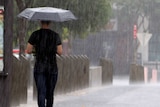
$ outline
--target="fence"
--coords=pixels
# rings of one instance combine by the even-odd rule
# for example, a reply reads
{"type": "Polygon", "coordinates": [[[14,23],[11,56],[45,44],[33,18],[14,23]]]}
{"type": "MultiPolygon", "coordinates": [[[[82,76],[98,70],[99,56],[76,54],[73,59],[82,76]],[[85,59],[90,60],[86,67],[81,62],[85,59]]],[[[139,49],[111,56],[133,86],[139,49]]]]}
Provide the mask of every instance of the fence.
{"type": "MultiPolygon", "coordinates": [[[[59,70],[58,73],[58,79],[55,92],[56,95],[63,94],[75,91],[81,89],[88,88],[89,86],[89,64],[89,60],[87,56],[83,55],[78,55],[80,56],[60,56],[62,57],[57,56],[57,62],[59,70]]],[[[27,101],[27,92],[28,86],[32,85],[30,81],[31,77],[33,77],[33,70],[32,72],[30,68],[33,66],[33,63],[32,63],[24,57],[22,55],[21,59],[17,58],[18,57],[13,56],[13,71],[11,75],[12,75],[12,83],[11,105],[16,106],[20,104],[21,103],[26,103],[27,101]]],[[[101,65],[102,67],[102,76],[101,78],[103,86],[105,84],[110,84],[112,83],[113,75],[113,65],[111,61],[108,61],[104,59],[101,59],[100,67],[101,65]]],[[[33,86],[33,94],[34,100],[36,97],[36,88],[34,84],[33,86]]]]}
{"type": "Polygon", "coordinates": [[[27,101],[27,95],[28,79],[28,73],[30,72],[28,72],[30,68],[30,64],[25,57],[21,56],[21,60],[18,58],[14,56],[13,57],[13,70],[11,74],[9,75],[12,75],[11,92],[11,105],[15,106],[20,104],[21,103],[26,103],[27,101]]]}
{"type": "Polygon", "coordinates": [[[89,86],[89,59],[85,56],[61,56],[63,57],[59,57],[57,58],[58,64],[58,68],[60,68],[59,71],[59,78],[56,89],[56,93],[58,94],[65,93],[77,90],[77,89],[81,89],[86,88],[89,86]]]}
{"type": "MultiPolygon", "coordinates": [[[[82,56],[82,55],[80,56],[65,56],[57,57],[57,62],[59,70],[58,73],[58,79],[55,91],[55,94],[63,94],[74,91],[80,89],[86,88],[89,87],[89,60],[87,56],[82,56]]],[[[36,96],[36,89],[35,84],[33,90],[34,94],[33,96],[35,100],[36,96]]]]}

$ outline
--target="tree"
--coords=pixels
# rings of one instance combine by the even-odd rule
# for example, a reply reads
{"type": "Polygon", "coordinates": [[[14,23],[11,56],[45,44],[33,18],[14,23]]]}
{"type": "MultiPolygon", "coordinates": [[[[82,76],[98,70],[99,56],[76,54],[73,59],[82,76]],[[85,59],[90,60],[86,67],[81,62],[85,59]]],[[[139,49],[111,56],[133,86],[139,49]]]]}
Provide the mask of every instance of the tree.
{"type": "MultiPolygon", "coordinates": [[[[25,38],[27,30],[27,21],[24,19],[18,19],[17,29],[17,33],[19,41],[20,49],[20,55],[24,54],[25,52],[25,46],[26,42],[25,44],[25,38]]],[[[16,0],[16,2],[18,9],[18,13],[19,13],[25,9],[25,8],[30,7],[31,7],[34,1],[35,0],[16,0]]]]}
{"type": "MultiPolygon", "coordinates": [[[[157,45],[152,47],[152,44],[157,44],[158,42],[158,37],[154,37],[157,35],[159,35],[160,31],[160,25],[159,21],[157,21],[160,17],[160,10],[159,5],[160,7],[160,1],[158,0],[113,0],[113,4],[114,3],[120,8],[119,13],[121,14],[123,13],[122,21],[120,21],[126,24],[126,27],[119,27],[126,29],[127,27],[129,28],[128,31],[132,32],[134,23],[135,24],[137,24],[138,28],[137,26],[138,30],[140,26],[143,26],[143,32],[149,32],[153,34],[153,37],[155,41],[151,43],[150,41],[151,48],[150,48],[152,53],[155,54],[156,53],[158,49],[154,47],[157,47],[157,45]],[[146,27],[144,22],[146,17],[148,21],[149,19],[149,25],[147,26],[146,27]],[[138,23],[138,18],[140,18],[141,17],[142,21],[138,23]],[[155,50],[155,53],[154,52],[155,50]]],[[[136,49],[137,50],[140,44],[137,41],[136,49]]],[[[134,51],[136,52],[138,51],[134,51]]]]}
{"type": "MultiPolygon", "coordinates": [[[[152,15],[153,17],[155,13],[156,16],[159,14],[160,8],[159,9],[160,0],[113,0],[113,4],[114,2],[117,6],[121,7],[121,11],[125,11],[130,17],[131,15],[131,20],[135,21],[134,22],[134,24],[138,24],[138,18],[141,17],[142,19],[143,20],[139,23],[138,28],[142,25],[143,25],[144,32],[150,30],[149,26],[150,27],[151,27],[150,25],[146,28],[145,29],[144,22],[144,21],[146,17],[149,21],[152,17],[152,15]],[[157,8],[154,8],[155,7],[157,8]]],[[[129,16],[125,16],[123,17],[127,17],[129,16]]],[[[150,20],[150,24],[152,23],[150,20]]]]}
{"type": "MultiPolygon", "coordinates": [[[[69,35],[76,36],[76,35],[83,36],[85,35],[86,37],[87,32],[93,32],[102,28],[108,21],[110,14],[111,8],[109,0],[100,0],[96,1],[90,0],[68,0],[70,1],[62,0],[21,0],[16,0],[19,12],[28,7],[35,7],[46,6],[50,6],[59,8],[68,9],[72,11],[78,19],[79,20],[67,22],[61,23],[54,23],[55,26],[58,31],[63,33],[60,35],[69,35]],[[67,34],[66,32],[67,30],[67,34]]],[[[26,20],[22,19],[19,19],[18,35],[20,44],[20,50],[21,50],[20,54],[24,53],[24,47],[25,45],[24,40],[26,32],[27,27],[26,29],[27,24],[26,20]],[[22,25],[24,26],[22,29],[22,25]]],[[[34,28],[32,24],[31,25],[30,30],[34,30],[31,28],[34,28]]],[[[68,36],[70,37],[72,36],[68,36]]]]}
{"type": "Polygon", "coordinates": [[[46,0],[48,1],[43,2],[43,5],[41,1],[37,2],[37,1],[34,2],[34,6],[51,6],[59,8],[68,9],[72,11],[78,19],[78,20],[71,22],[67,22],[61,25],[61,27],[67,27],[71,33],[72,32],[74,34],[86,34],[84,33],[90,31],[92,32],[101,29],[108,21],[110,14],[111,8],[109,0],[100,0],[96,1],[90,0],[68,0],[70,1],[62,0],[54,0],[50,1],[46,0]]]}
{"type": "Polygon", "coordinates": [[[67,39],[69,43],[69,47],[71,50],[72,46],[71,44],[72,42],[72,38],[77,36],[81,38],[85,38],[88,34],[88,33],[97,31],[103,28],[107,23],[110,17],[111,11],[110,0],[72,0],[67,0],[69,1],[63,0],[54,0],[50,1],[46,0],[48,1],[43,2],[43,4],[40,2],[34,2],[34,6],[51,6],[59,8],[67,9],[72,11],[74,15],[79,19],[75,21],[64,22],[66,23],[54,23],[54,28],[58,29],[58,32],[61,33],[63,39],[67,39]]]}

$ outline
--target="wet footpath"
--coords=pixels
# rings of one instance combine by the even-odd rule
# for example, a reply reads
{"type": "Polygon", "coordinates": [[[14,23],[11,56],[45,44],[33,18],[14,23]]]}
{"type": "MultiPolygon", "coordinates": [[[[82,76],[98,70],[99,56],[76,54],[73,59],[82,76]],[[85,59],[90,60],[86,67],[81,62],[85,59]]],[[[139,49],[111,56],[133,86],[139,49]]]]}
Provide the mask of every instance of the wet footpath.
{"type": "MultiPolygon", "coordinates": [[[[120,79],[116,79],[113,81],[113,85],[106,86],[100,87],[94,87],[86,89],[81,90],[63,95],[55,96],[55,100],[54,107],[160,107],[160,84],[156,83],[152,84],[134,85],[129,85],[129,82],[126,80],[120,79]]],[[[32,99],[32,89],[29,89],[28,92],[28,103],[26,104],[22,104],[19,106],[17,107],[38,107],[36,103],[37,102],[32,99]]]]}

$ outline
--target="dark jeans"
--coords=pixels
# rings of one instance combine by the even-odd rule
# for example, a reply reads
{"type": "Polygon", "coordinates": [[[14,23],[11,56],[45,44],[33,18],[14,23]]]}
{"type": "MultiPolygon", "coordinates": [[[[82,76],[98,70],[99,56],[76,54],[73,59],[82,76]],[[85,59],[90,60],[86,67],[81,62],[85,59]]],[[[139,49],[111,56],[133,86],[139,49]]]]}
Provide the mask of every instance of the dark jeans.
{"type": "Polygon", "coordinates": [[[57,67],[53,66],[52,64],[48,64],[36,63],[35,65],[34,72],[34,76],[37,89],[38,97],[38,106],[41,107],[53,107],[54,93],[54,91],[57,81],[58,72],[57,67]]]}

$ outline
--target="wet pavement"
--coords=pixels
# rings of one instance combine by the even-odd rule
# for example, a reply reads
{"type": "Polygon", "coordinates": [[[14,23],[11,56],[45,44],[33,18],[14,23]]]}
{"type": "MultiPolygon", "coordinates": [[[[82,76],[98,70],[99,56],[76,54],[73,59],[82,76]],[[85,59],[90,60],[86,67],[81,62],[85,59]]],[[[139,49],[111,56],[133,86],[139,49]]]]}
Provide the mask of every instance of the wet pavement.
{"type": "MultiPolygon", "coordinates": [[[[117,79],[115,81],[114,79],[113,85],[100,87],[95,87],[82,90],[63,95],[55,96],[55,102],[54,107],[160,107],[160,84],[133,85],[129,85],[128,81],[127,80],[117,79]]],[[[19,106],[20,107],[37,107],[36,102],[37,101],[33,101],[32,98],[31,94],[32,92],[30,88],[29,92],[30,94],[29,95],[28,104],[24,104],[19,106]]]]}

